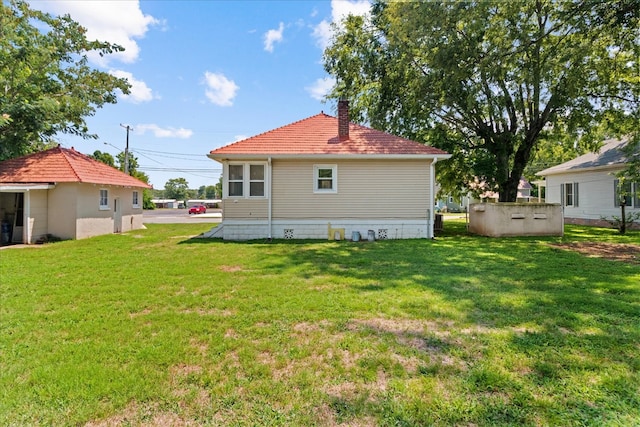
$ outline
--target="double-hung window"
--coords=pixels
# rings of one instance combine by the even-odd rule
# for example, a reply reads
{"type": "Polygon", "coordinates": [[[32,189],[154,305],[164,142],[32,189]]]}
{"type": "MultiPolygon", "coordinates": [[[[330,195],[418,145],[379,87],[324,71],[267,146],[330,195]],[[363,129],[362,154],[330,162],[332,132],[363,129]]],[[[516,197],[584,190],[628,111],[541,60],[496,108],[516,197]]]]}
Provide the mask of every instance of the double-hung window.
{"type": "Polygon", "coordinates": [[[137,191],[133,191],[132,194],[132,202],[133,208],[138,208],[140,207],[139,200],[139,192],[137,191]]]}
{"type": "Polygon", "coordinates": [[[579,185],[576,181],[572,183],[566,183],[562,184],[561,189],[561,197],[563,206],[570,206],[577,207],[579,199],[579,185]]]}
{"type": "Polygon", "coordinates": [[[314,193],[337,193],[337,165],[314,165],[314,193]]]}
{"type": "Polygon", "coordinates": [[[265,166],[262,164],[249,164],[249,197],[264,197],[265,193],[265,166]]]}
{"type": "Polygon", "coordinates": [[[107,210],[109,209],[108,190],[106,189],[100,189],[99,209],[102,210],[107,210]]]}
{"type": "Polygon", "coordinates": [[[625,206],[635,208],[640,208],[640,183],[625,181],[621,187],[619,180],[614,180],[614,207],[620,207],[624,197],[625,206]]]}
{"type": "Polygon", "coordinates": [[[266,196],[266,163],[228,164],[228,186],[227,193],[228,197],[252,197],[261,198],[266,196]]]}
{"type": "Polygon", "coordinates": [[[242,197],[244,193],[243,194],[244,179],[243,181],[244,173],[244,164],[234,164],[228,166],[229,175],[228,184],[228,193],[229,197],[242,197]]]}

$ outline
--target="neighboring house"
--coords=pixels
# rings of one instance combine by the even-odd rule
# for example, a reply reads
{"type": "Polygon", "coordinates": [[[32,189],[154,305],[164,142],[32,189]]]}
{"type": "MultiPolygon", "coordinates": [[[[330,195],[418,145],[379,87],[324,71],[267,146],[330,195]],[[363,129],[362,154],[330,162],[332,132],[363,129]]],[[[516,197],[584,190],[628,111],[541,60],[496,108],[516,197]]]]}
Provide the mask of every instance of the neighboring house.
{"type": "MultiPolygon", "coordinates": [[[[569,161],[538,172],[538,175],[545,177],[546,193],[545,200],[549,203],[558,203],[563,206],[565,223],[606,226],[610,225],[601,218],[619,217],[621,212],[618,191],[618,181],[615,175],[626,167],[627,159],[622,149],[627,141],[623,140],[607,140],[598,152],[585,154],[569,161]]],[[[640,212],[640,183],[628,183],[627,192],[631,195],[626,199],[627,213],[640,212]]]]}
{"type": "Polygon", "coordinates": [[[108,233],[116,233],[142,228],[143,189],[152,187],[116,169],[71,149],[58,147],[29,155],[0,162],[0,220],[2,224],[3,243],[33,243],[50,235],[64,239],[80,239],[108,233]]]}
{"type": "MultiPolygon", "coordinates": [[[[525,177],[521,177],[518,184],[517,190],[516,203],[523,203],[530,202],[532,198],[531,194],[532,186],[525,177]]],[[[480,203],[489,202],[498,202],[500,193],[488,190],[480,194],[478,199],[471,198],[471,203],[475,203],[480,202],[480,203]]],[[[484,183],[480,184],[475,182],[475,185],[481,188],[485,185],[484,183]]]]}
{"type": "Polygon", "coordinates": [[[281,238],[290,239],[313,238],[321,239],[350,238],[358,233],[366,238],[372,233],[377,239],[424,238],[433,237],[434,207],[434,175],[436,161],[451,157],[445,151],[349,122],[347,101],[339,101],[337,118],[322,113],[232,144],[210,151],[209,157],[223,164],[223,224],[210,232],[210,236],[233,240],[264,238],[281,238]]]}
{"type": "MultiPolygon", "coordinates": [[[[477,198],[473,197],[471,192],[464,196],[456,198],[450,195],[445,195],[436,201],[436,206],[438,210],[450,212],[463,212],[467,211],[470,204],[473,203],[498,202],[499,198],[499,193],[486,190],[477,198]]],[[[522,176],[518,185],[516,203],[524,203],[533,201],[537,201],[537,199],[531,196],[532,185],[522,176]]],[[[475,182],[477,183],[473,183],[476,187],[486,185],[475,182]]]]}

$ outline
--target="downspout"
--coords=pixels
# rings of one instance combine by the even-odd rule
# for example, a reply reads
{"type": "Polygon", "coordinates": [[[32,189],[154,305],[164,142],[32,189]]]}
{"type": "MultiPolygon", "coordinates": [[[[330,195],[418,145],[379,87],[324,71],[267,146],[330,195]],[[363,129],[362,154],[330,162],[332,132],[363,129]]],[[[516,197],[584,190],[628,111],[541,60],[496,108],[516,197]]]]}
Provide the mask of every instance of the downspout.
{"type": "Polygon", "coordinates": [[[435,206],[434,202],[435,198],[434,192],[435,188],[435,165],[439,159],[435,156],[430,166],[430,189],[429,212],[429,216],[430,238],[435,238],[434,229],[434,221],[435,217],[434,210],[435,206]]]}
{"type": "Polygon", "coordinates": [[[272,158],[268,156],[268,239],[271,240],[272,238],[272,158]]]}
{"type": "Polygon", "coordinates": [[[23,243],[31,244],[32,232],[30,225],[31,221],[30,220],[31,213],[30,215],[30,193],[29,189],[26,189],[23,198],[23,243]]]}

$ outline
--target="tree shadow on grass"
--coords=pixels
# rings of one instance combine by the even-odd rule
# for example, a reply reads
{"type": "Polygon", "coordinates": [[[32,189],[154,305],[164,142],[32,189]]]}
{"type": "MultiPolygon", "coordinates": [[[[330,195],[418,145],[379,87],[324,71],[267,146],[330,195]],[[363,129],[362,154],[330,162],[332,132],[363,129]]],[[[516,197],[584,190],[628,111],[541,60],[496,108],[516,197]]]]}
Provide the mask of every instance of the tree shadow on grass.
{"type": "MultiPolygon", "coordinates": [[[[434,240],[414,240],[366,242],[274,241],[225,242],[190,239],[181,243],[198,244],[255,245],[262,249],[258,273],[272,277],[293,273],[304,279],[329,277],[331,285],[314,292],[341,292],[355,301],[346,327],[350,333],[388,342],[406,352],[418,354],[430,362],[420,366],[415,375],[433,375],[458,376],[466,379],[471,394],[489,402],[485,410],[499,417],[499,406],[493,406],[491,393],[504,393],[522,396],[529,414],[543,409],[532,407],[535,393],[530,386],[540,387],[557,400],[550,412],[563,411],[563,405],[573,406],[573,421],[614,416],[640,404],[636,387],[623,385],[633,383],[640,366],[637,345],[640,340],[640,327],[637,314],[640,303],[639,268],[633,265],[586,257],[577,253],[552,247],[553,239],[521,238],[495,239],[453,233],[434,240]],[[595,404],[590,396],[582,396],[578,389],[584,385],[569,378],[603,370],[614,369],[589,387],[596,393],[611,397],[605,403],[595,404]],[[521,372],[511,370],[491,356],[499,368],[488,365],[484,358],[502,346],[513,359],[529,360],[529,369],[521,372]],[[379,311],[366,311],[358,303],[364,300],[379,311]],[[573,389],[565,393],[557,394],[568,382],[573,389]],[[622,402],[618,408],[611,409],[613,402],[622,402]],[[530,389],[523,390],[521,381],[525,381],[530,389]]],[[[370,404],[364,406],[343,396],[333,403],[340,407],[352,404],[359,408],[358,416],[378,415],[370,404]]],[[[394,412],[395,404],[380,397],[375,404],[394,412]]],[[[507,421],[522,422],[527,420],[514,413],[507,421]]],[[[554,420],[539,414],[543,423],[554,420]]],[[[311,292],[302,282],[300,292],[311,292]]],[[[387,414],[399,419],[403,413],[387,414]]],[[[341,414],[348,420],[353,414],[341,414]]]]}

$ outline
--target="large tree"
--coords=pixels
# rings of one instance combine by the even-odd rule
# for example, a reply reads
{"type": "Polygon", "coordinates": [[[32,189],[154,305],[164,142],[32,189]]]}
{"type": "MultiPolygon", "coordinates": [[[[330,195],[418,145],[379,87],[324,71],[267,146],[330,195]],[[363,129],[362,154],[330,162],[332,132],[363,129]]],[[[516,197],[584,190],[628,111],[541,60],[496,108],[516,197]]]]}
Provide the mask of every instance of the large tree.
{"type": "Polygon", "coordinates": [[[124,49],[120,46],[106,42],[87,40],[85,29],[67,15],[56,17],[30,8],[25,1],[12,0],[0,2],[0,160],[18,156],[40,150],[53,142],[57,133],[66,133],[88,138],[97,138],[88,129],[85,119],[106,103],[116,103],[118,90],[129,94],[129,83],[108,73],[91,68],[88,64],[87,53],[96,50],[101,56],[124,49]]]}
{"type": "Polygon", "coordinates": [[[593,148],[603,132],[624,131],[638,109],[639,91],[638,9],[636,0],[606,1],[573,1],[561,2],[542,0],[505,2],[431,1],[375,1],[370,17],[349,17],[341,28],[336,27],[333,42],[325,52],[325,69],[337,79],[330,98],[347,97],[352,101],[351,113],[354,120],[447,150],[453,155],[441,171],[439,180],[448,191],[456,192],[478,179],[500,194],[500,201],[515,201],[519,179],[541,141],[558,144],[566,142],[575,147],[593,148]]]}
{"type": "Polygon", "coordinates": [[[180,200],[184,201],[190,197],[191,193],[189,189],[187,180],[181,177],[179,178],[173,178],[168,180],[165,184],[165,189],[164,193],[166,198],[180,200]]]}

